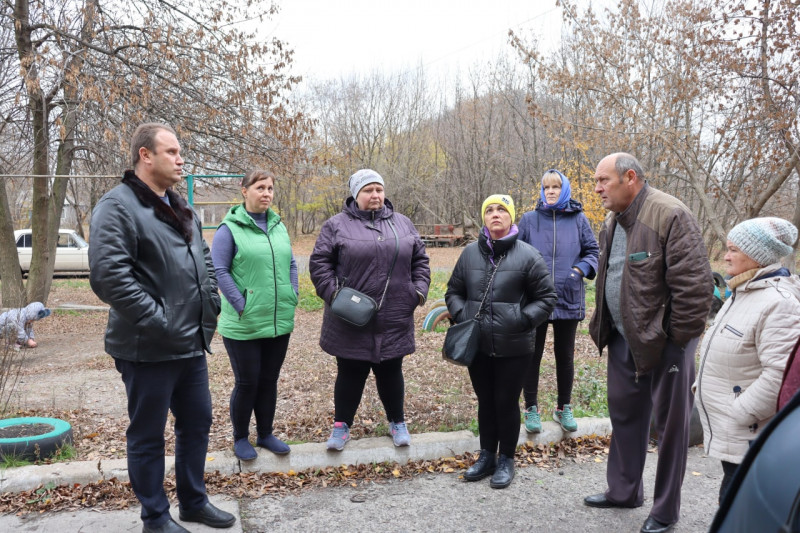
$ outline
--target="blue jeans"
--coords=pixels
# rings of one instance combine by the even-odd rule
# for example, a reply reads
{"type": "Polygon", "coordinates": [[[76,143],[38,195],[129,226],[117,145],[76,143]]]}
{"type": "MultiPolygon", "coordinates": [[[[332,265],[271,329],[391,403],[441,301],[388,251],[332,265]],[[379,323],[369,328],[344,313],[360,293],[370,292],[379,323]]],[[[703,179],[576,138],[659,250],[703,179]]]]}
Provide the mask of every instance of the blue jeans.
{"type": "Polygon", "coordinates": [[[165,470],[165,448],[164,431],[169,409],[174,414],[176,490],[181,510],[192,512],[204,506],[208,501],[205,488],[204,472],[212,415],[206,356],[201,356],[151,363],[138,363],[115,358],[115,364],[126,387],[130,423],[126,432],[128,469],[132,488],[142,506],[141,519],[147,527],[158,527],[170,519],[169,502],[163,486],[165,470]]]}

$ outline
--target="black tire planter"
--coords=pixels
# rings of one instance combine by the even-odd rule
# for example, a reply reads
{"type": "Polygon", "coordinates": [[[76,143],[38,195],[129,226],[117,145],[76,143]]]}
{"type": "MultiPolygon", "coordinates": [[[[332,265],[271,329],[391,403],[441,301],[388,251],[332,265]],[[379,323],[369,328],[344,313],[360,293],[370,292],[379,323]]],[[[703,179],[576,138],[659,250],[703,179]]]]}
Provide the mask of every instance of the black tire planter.
{"type": "Polygon", "coordinates": [[[66,421],[54,418],[32,417],[25,417],[0,420],[0,460],[6,457],[30,460],[35,460],[49,457],[66,444],[73,444],[73,433],[71,425],[66,421]],[[20,434],[17,436],[2,437],[4,434],[20,434]],[[38,434],[26,435],[27,431],[38,434]]]}

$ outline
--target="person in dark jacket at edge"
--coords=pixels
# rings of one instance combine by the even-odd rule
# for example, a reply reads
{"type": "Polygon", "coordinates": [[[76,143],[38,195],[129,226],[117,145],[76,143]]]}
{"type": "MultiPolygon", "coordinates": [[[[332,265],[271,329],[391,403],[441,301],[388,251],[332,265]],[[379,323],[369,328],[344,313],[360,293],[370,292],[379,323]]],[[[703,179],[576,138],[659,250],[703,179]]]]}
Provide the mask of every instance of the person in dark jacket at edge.
{"type": "Polygon", "coordinates": [[[341,451],[350,438],[350,432],[370,369],[375,376],[377,390],[389,422],[389,430],[395,446],[409,446],[410,436],[405,420],[404,397],[403,358],[415,351],[413,310],[425,303],[430,283],[429,261],[425,246],[411,221],[405,216],[394,211],[392,204],[385,196],[384,180],[375,170],[361,169],[351,176],[348,183],[351,195],[345,201],[342,211],[326,221],[322,227],[309,261],[310,276],[319,297],[325,302],[320,345],[325,352],[336,357],[337,375],[334,387],[334,425],[326,446],[328,450],[341,451]],[[339,289],[345,286],[366,294],[382,305],[371,322],[361,328],[349,324],[332,313],[330,307],[339,289]]]}
{"type": "Polygon", "coordinates": [[[165,124],[147,123],[136,128],[131,141],[132,169],[125,172],[121,183],[102,197],[93,211],[90,229],[90,283],[95,294],[110,307],[104,350],[113,357],[126,389],[130,422],[126,432],[128,469],[132,488],[140,503],[144,532],[183,532],[188,531],[171,518],[169,501],[164,490],[165,454],[164,431],[169,410],[174,415],[176,488],[180,520],[220,528],[232,527],[236,517],[211,505],[206,494],[204,472],[212,415],[206,357],[216,326],[221,303],[211,258],[197,215],[171,187],[181,181],[184,163],[175,131],[165,124]]]}
{"type": "Polygon", "coordinates": [[[609,212],[599,235],[600,252],[596,290],[596,309],[590,321],[590,333],[600,352],[608,346],[608,402],[612,433],[607,470],[607,491],[584,498],[585,505],[601,508],[634,508],[642,505],[644,496],[642,476],[648,449],[651,414],[659,437],[658,461],[652,508],[640,531],[644,533],[663,533],[671,530],[680,517],[680,495],[687,462],[690,419],[693,401],[691,390],[695,375],[695,352],[711,305],[713,281],[706,250],[698,224],[688,208],[679,200],[648,185],[644,180],[644,171],[635,157],[625,153],[614,153],[602,159],[595,170],[596,192],[609,212]]]}
{"type": "Polygon", "coordinates": [[[448,309],[456,324],[470,320],[480,311],[480,338],[478,355],[467,369],[478,401],[478,423],[481,449],[477,461],[465,472],[466,481],[477,481],[491,475],[490,487],[500,489],[509,486],[514,478],[514,457],[520,431],[520,414],[519,399],[526,373],[534,354],[537,327],[546,322],[556,302],[556,292],[546,264],[537,250],[520,239],[517,226],[513,224],[515,213],[513,198],[504,194],[496,194],[488,197],[482,204],[481,217],[484,223],[477,242],[470,243],[459,257],[448,284],[445,297],[448,309]]]}
{"type": "Polygon", "coordinates": [[[589,222],[584,214],[582,204],[571,198],[571,188],[568,178],[556,169],[546,171],[541,180],[540,198],[535,209],[524,214],[519,223],[519,238],[536,248],[542,255],[553,279],[558,297],[555,308],[546,322],[537,328],[535,352],[523,388],[525,406],[524,419],[526,431],[533,433],[542,432],[538,398],[538,388],[540,367],[545,345],[548,324],[552,324],[557,382],[557,405],[552,417],[561,427],[563,431],[573,432],[577,430],[577,423],[574,417],[571,399],[574,377],[574,351],[578,323],[585,318],[585,285],[583,279],[594,279],[597,266],[598,246],[589,222]]]}

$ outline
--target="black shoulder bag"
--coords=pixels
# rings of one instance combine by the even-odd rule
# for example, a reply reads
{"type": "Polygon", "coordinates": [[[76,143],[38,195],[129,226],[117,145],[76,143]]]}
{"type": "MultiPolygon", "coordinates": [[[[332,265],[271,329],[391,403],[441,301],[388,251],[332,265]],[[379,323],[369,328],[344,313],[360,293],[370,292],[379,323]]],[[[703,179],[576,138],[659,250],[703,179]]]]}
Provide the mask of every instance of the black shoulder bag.
{"type": "Polygon", "coordinates": [[[474,360],[478,352],[480,337],[480,326],[479,321],[487,295],[492,285],[493,279],[504,256],[498,260],[491,275],[477,312],[473,318],[450,326],[447,331],[442,351],[443,358],[447,361],[460,366],[470,366],[474,360]]]}
{"type": "Polygon", "coordinates": [[[399,238],[391,219],[386,219],[395,237],[395,252],[381,299],[378,305],[373,298],[352,288],[344,286],[338,290],[331,304],[331,311],[340,319],[359,328],[368,325],[373,319],[383,304],[397,258],[399,250],[399,238]]]}

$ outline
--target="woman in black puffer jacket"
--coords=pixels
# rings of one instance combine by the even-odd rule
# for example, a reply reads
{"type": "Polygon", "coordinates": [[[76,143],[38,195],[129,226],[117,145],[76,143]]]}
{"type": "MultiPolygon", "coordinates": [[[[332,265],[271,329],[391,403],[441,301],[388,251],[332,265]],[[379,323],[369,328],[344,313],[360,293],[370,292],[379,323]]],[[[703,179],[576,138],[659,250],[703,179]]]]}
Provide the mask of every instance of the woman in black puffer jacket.
{"type": "Polygon", "coordinates": [[[469,481],[477,481],[493,473],[490,485],[494,488],[506,488],[514,478],[514,456],[520,428],[519,397],[528,366],[533,356],[536,328],[547,320],[556,302],[556,292],[547,266],[537,249],[518,239],[517,226],[513,224],[515,213],[513,201],[508,195],[491,195],[484,201],[481,210],[484,223],[478,242],[468,245],[458,260],[448,284],[446,299],[448,309],[456,324],[471,319],[480,310],[480,347],[478,355],[468,371],[478,400],[478,419],[481,449],[477,462],[466,471],[465,478],[469,481]]]}

